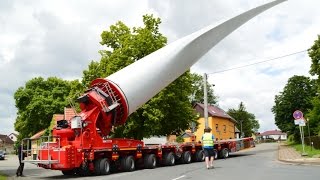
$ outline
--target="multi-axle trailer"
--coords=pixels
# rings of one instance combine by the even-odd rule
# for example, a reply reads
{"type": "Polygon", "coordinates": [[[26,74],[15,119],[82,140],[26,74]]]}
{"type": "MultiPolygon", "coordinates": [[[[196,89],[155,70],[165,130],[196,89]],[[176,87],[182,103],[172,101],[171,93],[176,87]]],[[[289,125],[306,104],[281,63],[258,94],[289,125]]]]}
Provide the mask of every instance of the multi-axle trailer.
{"type": "MultiPolygon", "coordinates": [[[[107,174],[112,170],[120,169],[124,171],[131,171],[135,169],[137,165],[146,168],[155,168],[158,164],[169,165],[174,165],[178,161],[184,163],[189,163],[193,160],[200,161],[204,159],[201,144],[197,143],[186,143],[174,145],[145,145],[141,140],[108,138],[112,128],[125,123],[129,115],[134,112],[177,78],[185,72],[207,52],[230,33],[252,18],[264,11],[284,1],[278,0],[255,8],[233,18],[217,26],[209,26],[174,42],[139,60],[104,79],[96,79],[91,84],[91,88],[84,93],[78,100],[80,104],[81,112],[70,120],[59,120],[52,132],[53,136],[42,142],[36,143],[40,148],[36,150],[28,148],[24,151],[36,151],[31,160],[26,159],[25,162],[37,163],[41,167],[56,170],[60,170],[65,174],[76,174],[85,175],[94,174],[98,175],[107,174]]],[[[216,145],[217,154],[223,157],[229,156],[229,152],[234,152],[242,148],[254,146],[251,137],[239,140],[234,140],[222,141],[216,145]]]]}
{"type": "MultiPolygon", "coordinates": [[[[57,170],[61,170],[64,175],[104,175],[118,171],[132,171],[138,168],[143,168],[152,169],[158,166],[172,166],[176,164],[188,164],[192,162],[199,162],[204,161],[204,155],[201,143],[191,142],[193,143],[181,143],[161,145],[162,144],[144,144],[142,141],[130,139],[116,138],[102,140],[101,145],[102,146],[83,149],[71,144],[62,146],[61,143],[63,143],[60,137],[48,136],[44,136],[38,139],[24,139],[25,148],[23,152],[28,155],[24,161],[36,164],[40,167],[47,169],[57,170]],[[31,146],[35,144],[38,146],[31,146]]],[[[253,138],[244,138],[240,139],[235,139],[223,140],[216,143],[214,147],[215,155],[215,159],[222,158],[228,158],[230,153],[253,147],[254,147],[254,143],[253,138]]]]}

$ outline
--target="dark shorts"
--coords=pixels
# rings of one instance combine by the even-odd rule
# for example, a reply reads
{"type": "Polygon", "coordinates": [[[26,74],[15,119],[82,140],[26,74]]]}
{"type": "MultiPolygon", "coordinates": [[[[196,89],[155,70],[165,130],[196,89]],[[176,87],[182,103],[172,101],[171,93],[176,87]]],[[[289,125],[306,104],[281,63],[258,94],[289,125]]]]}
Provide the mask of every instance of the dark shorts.
{"type": "Polygon", "coordinates": [[[205,148],[203,149],[204,151],[205,157],[212,157],[216,154],[215,153],[213,148],[205,148]]]}

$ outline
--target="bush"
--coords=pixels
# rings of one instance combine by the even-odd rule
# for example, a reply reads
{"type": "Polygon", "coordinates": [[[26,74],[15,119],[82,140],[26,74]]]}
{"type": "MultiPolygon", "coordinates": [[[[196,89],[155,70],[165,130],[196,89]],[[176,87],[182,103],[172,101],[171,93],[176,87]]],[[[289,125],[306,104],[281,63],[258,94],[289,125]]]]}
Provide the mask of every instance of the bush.
{"type": "Polygon", "coordinates": [[[310,139],[309,138],[310,137],[305,137],[305,143],[306,145],[310,145],[310,141],[311,138],[311,142],[313,142],[313,147],[316,149],[320,149],[320,136],[311,136],[310,139]]]}
{"type": "Polygon", "coordinates": [[[294,140],[294,135],[289,135],[287,139],[287,141],[290,145],[290,143],[295,143],[294,140]]]}
{"type": "Polygon", "coordinates": [[[184,142],[184,138],[182,136],[178,136],[176,139],[176,142],[180,143],[184,142]]]}

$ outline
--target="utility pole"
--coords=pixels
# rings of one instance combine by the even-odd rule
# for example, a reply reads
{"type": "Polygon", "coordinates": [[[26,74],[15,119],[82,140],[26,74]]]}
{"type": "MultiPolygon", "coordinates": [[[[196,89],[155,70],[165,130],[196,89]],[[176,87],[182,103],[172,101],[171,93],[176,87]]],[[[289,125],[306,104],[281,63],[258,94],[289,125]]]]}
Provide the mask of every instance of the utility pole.
{"type": "Polygon", "coordinates": [[[205,73],[203,74],[203,78],[204,94],[204,114],[205,124],[205,128],[208,128],[209,127],[208,120],[208,109],[207,94],[207,74],[205,73]]]}

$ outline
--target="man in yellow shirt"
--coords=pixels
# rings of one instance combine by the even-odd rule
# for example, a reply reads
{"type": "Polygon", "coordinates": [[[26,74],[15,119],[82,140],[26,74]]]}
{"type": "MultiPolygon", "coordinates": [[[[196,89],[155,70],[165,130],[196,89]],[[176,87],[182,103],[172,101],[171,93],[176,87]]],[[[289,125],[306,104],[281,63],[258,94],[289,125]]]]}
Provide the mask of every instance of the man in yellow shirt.
{"type": "Polygon", "coordinates": [[[204,131],[205,132],[202,137],[203,148],[205,156],[205,161],[207,169],[214,168],[213,166],[214,154],[214,140],[215,138],[211,132],[211,128],[205,128],[204,131]],[[209,161],[209,156],[210,158],[210,164],[209,161]]]}

